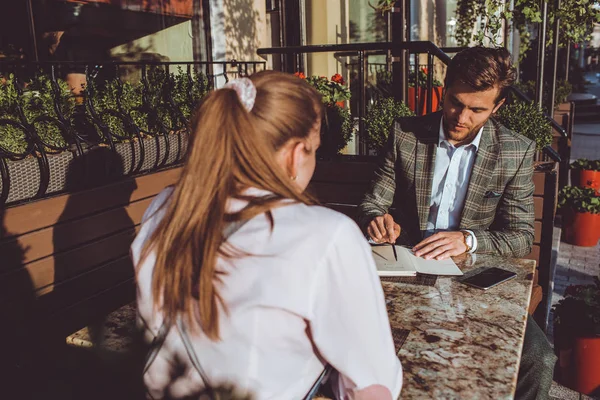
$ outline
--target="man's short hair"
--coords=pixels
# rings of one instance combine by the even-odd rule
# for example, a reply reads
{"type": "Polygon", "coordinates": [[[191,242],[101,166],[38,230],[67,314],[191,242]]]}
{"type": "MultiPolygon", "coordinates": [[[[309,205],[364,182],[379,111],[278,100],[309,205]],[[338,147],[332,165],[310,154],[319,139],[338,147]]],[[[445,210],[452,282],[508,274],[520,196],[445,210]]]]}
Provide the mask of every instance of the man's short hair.
{"type": "Polygon", "coordinates": [[[480,46],[466,48],[454,56],[448,66],[445,83],[446,88],[451,87],[456,81],[467,85],[476,91],[484,91],[492,88],[497,85],[500,90],[496,103],[506,97],[509,87],[515,82],[516,72],[512,64],[510,53],[504,48],[488,48],[480,46]]]}

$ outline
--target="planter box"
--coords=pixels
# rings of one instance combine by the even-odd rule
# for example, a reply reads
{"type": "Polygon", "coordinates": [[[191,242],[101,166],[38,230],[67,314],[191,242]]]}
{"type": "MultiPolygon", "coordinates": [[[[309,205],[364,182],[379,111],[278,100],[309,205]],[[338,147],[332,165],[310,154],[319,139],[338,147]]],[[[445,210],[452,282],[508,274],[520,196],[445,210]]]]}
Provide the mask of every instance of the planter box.
{"type": "Polygon", "coordinates": [[[600,394],[600,358],[600,337],[572,337],[570,331],[560,330],[555,325],[555,331],[554,346],[555,352],[558,357],[558,373],[557,380],[562,384],[581,393],[589,395],[596,395],[600,394]]]}
{"type": "MultiPolygon", "coordinates": [[[[418,106],[419,113],[416,114],[423,115],[427,114],[427,97],[430,96],[432,97],[432,112],[436,112],[441,103],[443,88],[442,86],[438,87],[433,87],[429,93],[425,87],[419,87],[418,106]]],[[[415,106],[415,97],[416,87],[408,87],[408,98],[407,100],[409,108],[416,113],[417,108],[415,106]]]]}
{"type": "Polygon", "coordinates": [[[145,172],[163,166],[168,166],[176,164],[183,161],[187,150],[188,142],[188,137],[187,133],[180,133],[178,134],[170,134],[166,136],[147,137],[141,141],[134,141],[126,143],[116,143],[115,147],[122,160],[122,170],[125,175],[130,175],[137,172],[145,172]],[[142,152],[143,147],[143,160],[140,166],[142,152]]]}
{"type": "MultiPolygon", "coordinates": [[[[70,192],[102,185],[113,182],[121,177],[148,172],[155,169],[177,165],[183,161],[188,147],[188,133],[183,133],[169,135],[165,137],[146,137],[141,142],[115,143],[115,153],[108,146],[97,146],[85,150],[83,157],[75,157],[75,153],[67,151],[57,154],[48,154],[49,179],[45,183],[41,169],[41,160],[37,157],[30,157],[17,161],[5,160],[8,169],[10,185],[6,204],[11,204],[66,191],[70,192]],[[143,148],[143,160],[140,164],[143,148]]],[[[0,194],[5,184],[0,178],[0,194]]]]}
{"type": "MultiPolygon", "coordinates": [[[[6,160],[9,174],[10,185],[7,203],[12,203],[34,198],[38,192],[41,184],[46,185],[45,194],[57,193],[65,190],[67,182],[67,173],[70,164],[73,158],[73,153],[66,151],[58,154],[47,154],[49,173],[49,178],[48,182],[42,182],[41,166],[39,157],[28,157],[19,161],[6,160]]],[[[0,178],[0,193],[2,191],[4,183],[0,178]]]]}

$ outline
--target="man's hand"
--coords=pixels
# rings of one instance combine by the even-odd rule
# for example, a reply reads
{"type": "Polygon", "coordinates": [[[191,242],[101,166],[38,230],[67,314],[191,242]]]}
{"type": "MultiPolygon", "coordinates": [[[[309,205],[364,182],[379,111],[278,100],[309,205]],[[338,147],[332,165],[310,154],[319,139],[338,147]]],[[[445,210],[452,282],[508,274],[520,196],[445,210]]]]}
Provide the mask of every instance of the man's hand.
{"type": "Polygon", "coordinates": [[[440,232],[436,233],[417,244],[413,249],[415,255],[427,259],[443,260],[453,256],[457,256],[466,252],[467,248],[464,239],[463,233],[459,231],[449,232],[440,232]]]}
{"type": "Polygon", "coordinates": [[[368,235],[377,243],[389,243],[393,244],[396,240],[400,234],[401,229],[399,224],[395,223],[392,216],[389,214],[384,214],[384,215],[375,217],[370,223],[367,229],[368,235]]]}

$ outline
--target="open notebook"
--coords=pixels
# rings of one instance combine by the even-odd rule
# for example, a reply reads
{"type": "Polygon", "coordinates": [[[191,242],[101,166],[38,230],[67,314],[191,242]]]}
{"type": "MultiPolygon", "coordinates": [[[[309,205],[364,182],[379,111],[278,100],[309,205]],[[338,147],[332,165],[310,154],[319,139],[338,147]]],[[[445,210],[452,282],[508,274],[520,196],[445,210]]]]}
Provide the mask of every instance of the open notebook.
{"type": "Polygon", "coordinates": [[[377,267],[379,276],[414,276],[418,273],[422,274],[437,275],[454,275],[458,276],[463,275],[462,271],[459,269],[452,259],[440,260],[428,260],[415,256],[411,250],[405,247],[399,246],[395,246],[397,253],[398,261],[395,260],[392,247],[391,245],[372,245],[373,256],[377,267]]]}

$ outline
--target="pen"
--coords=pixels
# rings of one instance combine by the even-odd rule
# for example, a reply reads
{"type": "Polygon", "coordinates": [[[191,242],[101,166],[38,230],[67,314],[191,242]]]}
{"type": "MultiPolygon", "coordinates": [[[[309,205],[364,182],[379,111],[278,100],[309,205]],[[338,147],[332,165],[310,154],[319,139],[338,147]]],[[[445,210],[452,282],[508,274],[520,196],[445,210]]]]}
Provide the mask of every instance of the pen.
{"type": "Polygon", "coordinates": [[[395,247],[395,245],[393,244],[391,244],[393,250],[394,256],[396,261],[398,261],[397,254],[395,247]]]}

